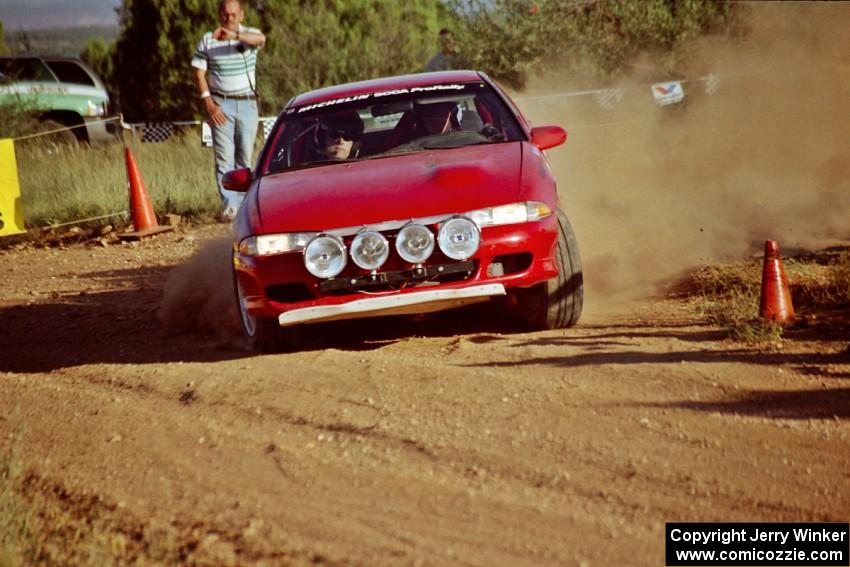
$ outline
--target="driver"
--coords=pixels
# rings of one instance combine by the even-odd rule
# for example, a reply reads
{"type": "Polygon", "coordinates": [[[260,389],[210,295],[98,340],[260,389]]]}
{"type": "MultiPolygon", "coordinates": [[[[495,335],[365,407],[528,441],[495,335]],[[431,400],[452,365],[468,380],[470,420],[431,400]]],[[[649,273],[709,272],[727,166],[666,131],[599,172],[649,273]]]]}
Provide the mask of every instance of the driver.
{"type": "Polygon", "coordinates": [[[353,159],[357,157],[362,143],[364,124],[357,111],[351,110],[322,117],[319,121],[317,135],[318,145],[320,149],[329,160],[342,160],[353,159]]]}

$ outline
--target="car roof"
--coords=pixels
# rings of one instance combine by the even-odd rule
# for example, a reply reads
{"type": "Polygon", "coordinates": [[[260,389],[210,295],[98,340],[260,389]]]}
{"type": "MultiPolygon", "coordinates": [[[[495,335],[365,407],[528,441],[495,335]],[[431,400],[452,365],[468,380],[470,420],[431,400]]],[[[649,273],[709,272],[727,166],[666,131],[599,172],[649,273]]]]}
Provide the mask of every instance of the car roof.
{"type": "Polygon", "coordinates": [[[0,58],[5,59],[40,59],[63,60],[67,60],[80,61],[80,58],[76,57],[59,55],[49,55],[39,54],[8,54],[0,56],[0,58]]]}
{"type": "Polygon", "coordinates": [[[59,55],[27,54],[18,54],[16,55],[0,55],[0,59],[7,60],[17,60],[32,59],[41,60],[45,62],[69,62],[77,64],[84,67],[89,68],[87,64],[83,60],[78,57],[59,55]]]}
{"type": "Polygon", "coordinates": [[[352,96],[369,93],[454,82],[461,82],[482,81],[482,75],[475,71],[465,70],[445,71],[404,75],[374,79],[322,88],[298,95],[287,104],[287,108],[296,107],[352,96]]]}

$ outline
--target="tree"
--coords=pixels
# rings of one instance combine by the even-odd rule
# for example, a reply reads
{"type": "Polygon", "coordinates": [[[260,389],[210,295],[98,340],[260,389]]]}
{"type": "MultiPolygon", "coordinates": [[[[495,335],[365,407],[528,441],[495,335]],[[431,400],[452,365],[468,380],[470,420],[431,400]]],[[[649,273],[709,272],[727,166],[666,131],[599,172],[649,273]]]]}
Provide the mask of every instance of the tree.
{"type": "Polygon", "coordinates": [[[8,54],[8,49],[5,43],[4,27],[1,19],[0,21],[0,55],[4,55],[8,54]]]}
{"type": "Polygon", "coordinates": [[[191,57],[202,34],[215,26],[218,0],[124,0],[118,12],[122,29],[116,41],[113,58],[113,83],[123,114],[132,121],[188,119],[197,111],[196,96],[190,65],[191,57]]]}
{"type": "Polygon", "coordinates": [[[645,0],[641,2],[630,0],[449,0],[451,6],[461,19],[460,46],[470,65],[485,71],[516,88],[522,88],[529,75],[551,66],[567,71],[576,71],[603,78],[626,71],[640,54],[649,54],[655,61],[659,71],[670,73],[681,69],[687,60],[687,48],[693,39],[702,34],[735,29],[739,14],[746,8],[740,4],[726,1],[706,2],[699,0],[645,0]]]}
{"type": "Polygon", "coordinates": [[[304,91],[336,84],[398,74],[420,72],[437,47],[437,32],[451,14],[440,0],[325,0],[296,1],[266,1],[262,16],[268,39],[266,51],[258,62],[258,83],[267,111],[277,112],[292,96],[304,91]]]}
{"type": "Polygon", "coordinates": [[[115,99],[113,61],[115,54],[115,43],[108,44],[101,38],[89,39],[84,50],[79,57],[88,64],[101,78],[104,82],[114,101],[115,99]]]}
{"type": "MultiPolygon", "coordinates": [[[[267,44],[258,60],[257,79],[263,113],[277,113],[290,97],[300,92],[328,85],[392,74],[420,71],[436,47],[437,30],[450,14],[442,0],[243,0],[246,16],[245,24],[262,29],[267,36],[267,44]]],[[[111,74],[103,59],[103,47],[90,42],[86,55],[109,77],[126,118],[132,121],[186,119],[199,113],[190,62],[201,35],[217,25],[218,0],[123,0],[119,13],[122,28],[111,55],[111,74]]]]}

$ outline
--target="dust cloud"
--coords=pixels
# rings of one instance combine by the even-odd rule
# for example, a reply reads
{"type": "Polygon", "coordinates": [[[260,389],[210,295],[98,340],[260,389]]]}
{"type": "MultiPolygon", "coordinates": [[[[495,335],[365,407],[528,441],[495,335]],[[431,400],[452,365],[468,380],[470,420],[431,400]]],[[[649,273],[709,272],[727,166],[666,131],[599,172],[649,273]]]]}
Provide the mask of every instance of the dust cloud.
{"type": "Polygon", "coordinates": [[[528,92],[516,95],[518,103],[535,125],[558,124],[569,130],[566,145],[549,151],[564,208],[572,222],[582,252],[589,305],[597,308],[617,297],[626,298],[659,292],[659,283],[692,266],[760,253],[765,239],[777,240],[785,253],[850,237],[850,3],[751,4],[750,32],[745,40],[709,39],[694,47],[693,70],[685,77],[670,77],[647,69],[645,64],[608,86],[622,88],[622,100],[603,111],[593,95],[567,96],[556,94],[580,90],[579,82],[556,82],[557,68],[539,79],[528,92]],[[685,103],[662,108],[654,105],[650,84],[684,78],[685,103]],[[708,72],[719,78],[714,94],[708,95],[708,72]]]}
{"type": "Polygon", "coordinates": [[[197,332],[214,335],[226,346],[243,346],[238,343],[241,332],[235,301],[231,270],[231,241],[229,237],[219,237],[203,243],[191,257],[171,271],[165,285],[163,297],[158,313],[158,318],[164,327],[176,332],[197,332]]]}

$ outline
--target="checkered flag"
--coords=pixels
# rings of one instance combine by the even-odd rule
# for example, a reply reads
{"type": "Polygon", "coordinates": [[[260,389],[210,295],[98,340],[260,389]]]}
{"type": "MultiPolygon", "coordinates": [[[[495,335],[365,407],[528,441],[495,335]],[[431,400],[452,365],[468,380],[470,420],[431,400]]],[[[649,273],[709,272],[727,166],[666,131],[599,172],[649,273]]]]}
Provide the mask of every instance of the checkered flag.
{"type": "Polygon", "coordinates": [[[606,110],[611,110],[622,101],[624,91],[620,88],[613,88],[611,89],[606,89],[598,91],[594,94],[594,98],[601,109],[606,110]]]}
{"type": "Polygon", "coordinates": [[[261,120],[263,129],[263,137],[264,141],[266,141],[274,125],[276,118],[267,118],[261,120]]]}
{"type": "Polygon", "coordinates": [[[143,126],[141,142],[146,143],[158,143],[167,141],[173,134],[174,130],[174,125],[171,123],[147,123],[143,126]]]}
{"type": "Polygon", "coordinates": [[[710,73],[704,78],[705,86],[705,92],[710,96],[714,94],[720,87],[721,81],[720,76],[714,73],[710,73]]]}

